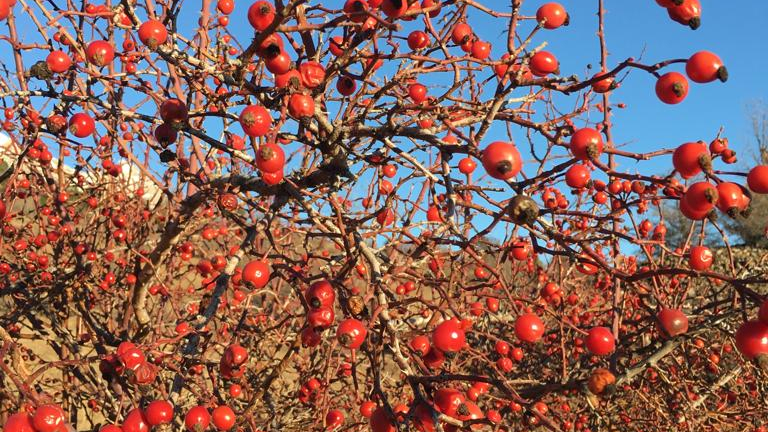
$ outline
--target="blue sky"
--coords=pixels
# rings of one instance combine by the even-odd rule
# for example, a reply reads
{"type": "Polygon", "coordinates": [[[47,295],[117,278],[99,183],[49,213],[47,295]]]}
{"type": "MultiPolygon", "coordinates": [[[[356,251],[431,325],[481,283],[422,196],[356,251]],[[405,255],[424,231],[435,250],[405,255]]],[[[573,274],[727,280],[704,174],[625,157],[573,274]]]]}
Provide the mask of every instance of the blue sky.
{"type": "MultiPolygon", "coordinates": [[[[666,105],[659,101],[654,92],[655,77],[643,71],[635,70],[611,96],[612,101],[626,102],[628,109],[614,111],[614,137],[617,144],[628,143],[626,149],[642,151],[664,147],[673,147],[684,142],[713,138],[719,127],[723,126],[733,148],[738,151],[746,140],[751,137],[745,104],[760,98],[768,103],[768,86],[765,79],[768,68],[768,27],[751,21],[756,17],[768,17],[768,2],[761,0],[722,1],[716,0],[702,0],[703,12],[701,28],[694,31],[669,19],[666,12],[653,1],[606,0],[606,31],[611,67],[629,57],[642,58],[644,63],[651,64],[665,59],[686,58],[697,51],[708,50],[718,54],[729,69],[730,77],[728,83],[692,84],[687,99],[678,105],[666,105]]],[[[585,77],[586,63],[599,64],[599,52],[596,34],[597,0],[563,0],[563,4],[571,16],[571,26],[541,33],[536,38],[549,41],[548,49],[559,57],[563,74],[575,73],[585,77]]],[[[524,12],[531,15],[542,2],[525,1],[524,12]]],[[[502,48],[504,43],[503,34],[488,34],[502,48]]],[[[684,64],[677,64],[665,69],[684,72],[684,64]]],[[[667,170],[669,165],[661,166],[651,163],[652,169],[667,170]]]]}
{"type": "MultiPolygon", "coordinates": [[[[686,141],[711,140],[722,125],[733,149],[740,151],[742,162],[750,159],[741,151],[751,138],[746,105],[760,99],[768,102],[768,87],[764,79],[768,66],[766,43],[768,31],[759,21],[768,15],[768,2],[761,0],[741,0],[737,2],[703,0],[702,27],[694,31],[669,19],[665,10],[651,0],[606,0],[606,30],[610,55],[609,68],[629,57],[635,57],[648,64],[667,59],[686,58],[700,50],[713,51],[722,58],[731,73],[728,83],[692,84],[687,100],[677,105],[665,105],[657,99],[654,90],[655,78],[645,71],[633,70],[620,88],[612,93],[610,101],[627,103],[627,109],[614,111],[614,142],[629,151],[648,151],[664,148],[672,148],[686,141]]],[[[599,47],[597,37],[597,0],[561,0],[571,16],[571,25],[554,30],[542,30],[536,35],[531,48],[547,40],[547,49],[558,57],[563,75],[575,74],[583,78],[591,76],[599,67],[599,47]],[[587,70],[587,64],[593,64],[593,69],[587,70]]],[[[469,21],[478,35],[493,44],[492,58],[498,59],[506,50],[506,25],[503,19],[492,18],[479,11],[470,9],[469,21]]],[[[254,33],[244,16],[251,1],[237,0],[229,29],[240,42],[247,43],[254,33]]],[[[671,159],[667,157],[639,164],[625,159],[620,161],[622,169],[631,172],[639,169],[645,173],[664,174],[671,170],[671,159]]],[[[183,7],[180,24],[182,34],[191,35],[185,25],[194,23],[199,13],[199,2],[185,2],[183,7]]],[[[522,11],[524,15],[534,15],[536,10],[544,1],[526,0],[522,11]]],[[[481,146],[497,139],[505,139],[502,126],[494,128],[481,146]]],[[[0,56],[10,68],[12,64],[8,44],[4,42],[0,48],[0,56]]],[[[507,0],[484,0],[483,3],[501,10],[509,9],[507,0]]],[[[404,23],[403,38],[413,29],[422,29],[424,25],[417,21],[404,23]]],[[[572,105],[579,94],[558,99],[563,110],[572,105]]],[[[356,198],[365,193],[369,178],[357,185],[356,198]]],[[[534,26],[533,20],[521,24],[523,36],[534,26]]],[[[676,64],[664,70],[684,71],[684,64],[676,64]]],[[[343,0],[331,0],[326,7],[343,6],[343,0]]],[[[147,114],[154,114],[154,104],[146,106],[147,114]]],[[[214,126],[208,131],[213,137],[219,136],[214,126]]],[[[21,10],[17,5],[16,13],[22,23],[21,10]]],[[[599,119],[599,113],[591,113],[591,120],[599,119]]],[[[479,74],[482,79],[492,74],[488,72],[479,74]]],[[[446,83],[425,82],[431,86],[446,83]]],[[[418,158],[423,161],[427,159],[423,153],[418,158]]],[[[520,143],[525,157],[525,143],[520,143]]],[[[235,126],[232,131],[240,133],[239,127],[235,126]]],[[[288,125],[289,130],[295,130],[295,125],[288,125]]]]}

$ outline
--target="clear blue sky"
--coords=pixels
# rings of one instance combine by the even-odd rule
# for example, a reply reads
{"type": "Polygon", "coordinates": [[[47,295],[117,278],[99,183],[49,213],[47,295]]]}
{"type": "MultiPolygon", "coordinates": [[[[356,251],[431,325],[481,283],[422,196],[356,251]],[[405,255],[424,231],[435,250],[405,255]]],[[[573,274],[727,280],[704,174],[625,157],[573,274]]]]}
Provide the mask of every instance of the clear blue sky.
{"type": "MultiPolygon", "coordinates": [[[[605,0],[607,12],[605,19],[611,67],[629,57],[641,58],[649,64],[666,59],[686,58],[698,50],[709,50],[719,55],[729,69],[730,77],[728,83],[692,84],[687,99],[678,105],[665,105],[658,100],[654,92],[655,78],[644,71],[634,70],[620,89],[613,92],[611,100],[626,103],[629,108],[615,111],[614,137],[617,144],[628,143],[627,149],[642,151],[664,147],[673,147],[682,142],[713,138],[720,126],[724,126],[732,147],[738,151],[751,134],[745,104],[761,98],[768,104],[768,85],[765,80],[768,69],[768,28],[760,21],[768,15],[768,0],[741,0],[737,1],[703,0],[702,27],[694,31],[669,19],[665,10],[651,0],[605,0]]],[[[560,60],[562,73],[586,76],[586,66],[590,61],[596,68],[599,63],[599,52],[596,34],[597,0],[561,0],[571,16],[571,26],[539,33],[537,41],[549,40],[547,49],[556,54],[560,60]]],[[[505,36],[499,31],[485,35],[503,50],[505,36]]],[[[531,16],[542,2],[529,0],[524,3],[524,13],[531,16]]],[[[677,64],[665,69],[684,72],[684,64],[677,64]]],[[[659,167],[653,164],[653,169],[667,170],[669,165],[659,167]]]]}

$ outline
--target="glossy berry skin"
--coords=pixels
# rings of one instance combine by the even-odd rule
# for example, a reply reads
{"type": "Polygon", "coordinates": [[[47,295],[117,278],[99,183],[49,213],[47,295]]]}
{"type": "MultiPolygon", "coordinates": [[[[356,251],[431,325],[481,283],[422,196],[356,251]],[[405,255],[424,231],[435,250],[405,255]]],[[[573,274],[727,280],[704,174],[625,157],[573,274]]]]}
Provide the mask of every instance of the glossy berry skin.
{"type": "Polygon", "coordinates": [[[291,71],[291,59],[289,55],[281,51],[275,55],[265,59],[265,65],[267,69],[271,72],[276,75],[284,75],[291,71]]]}
{"type": "Polygon", "coordinates": [[[689,219],[694,220],[702,220],[708,216],[710,212],[709,210],[702,211],[691,208],[689,203],[690,201],[682,198],[679,202],[679,208],[682,214],[689,219]]]}
{"type": "Polygon", "coordinates": [[[543,77],[553,73],[558,75],[559,71],[559,63],[556,57],[552,53],[545,51],[539,51],[532,56],[529,63],[530,71],[536,76],[543,77]]]}
{"type": "Polygon", "coordinates": [[[325,418],[325,424],[327,429],[337,428],[343,424],[345,419],[343,412],[337,409],[333,409],[328,411],[325,418]]]}
{"type": "Polygon", "coordinates": [[[427,336],[423,335],[418,335],[411,340],[409,344],[410,348],[414,351],[419,355],[423,357],[423,356],[427,355],[431,348],[430,340],[427,336]]]}
{"type": "Polygon", "coordinates": [[[271,2],[264,0],[260,0],[253,3],[249,8],[247,15],[247,19],[253,28],[258,31],[264,31],[271,25],[275,18],[275,8],[271,2]]]}
{"type": "Polygon", "coordinates": [[[233,0],[219,0],[217,3],[217,10],[221,13],[227,15],[231,14],[234,10],[235,5],[233,0]]]}
{"type": "Polygon", "coordinates": [[[743,323],[737,331],[735,335],[736,347],[747,359],[754,359],[762,355],[768,355],[768,324],[754,320],[743,323]]]}
{"type": "Polygon", "coordinates": [[[659,78],[656,83],[655,90],[658,98],[663,102],[667,104],[677,104],[683,101],[688,94],[689,86],[688,82],[684,75],[677,72],[668,72],[659,78]]]}
{"type": "Polygon", "coordinates": [[[315,282],[309,287],[305,293],[305,298],[308,304],[313,308],[326,307],[333,307],[336,295],[333,286],[326,280],[320,280],[315,282]]]}
{"type": "Polygon", "coordinates": [[[591,177],[591,173],[589,169],[584,165],[580,164],[576,164],[571,166],[566,172],[565,179],[566,183],[569,187],[579,189],[587,187],[589,183],[591,177]]]}
{"type": "Polygon", "coordinates": [[[272,173],[260,172],[261,177],[265,184],[272,186],[278,184],[283,180],[284,176],[284,172],[282,170],[272,173]]]}
{"type": "Polygon", "coordinates": [[[407,41],[409,48],[413,50],[417,50],[425,48],[430,44],[429,36],[425,32],[421,31],[414,31],[409,34],[407,41]]]}
{"type": "Polygon", "coordinates": [[[3,427],[3,432],[36,432],[36,430],[33,426],[31,417],[27,413],[23,412],[19,412],[8,417],[3,427]]]}
{"type": "Polygon", "coordinates": [[[582,128],[575,131],[571,138],[569,148],[576,159],[585,161],[599,158],[603,151],[604,146],[602,136],[598,131],[592,128],[582,128]]]}
{"type": "Polygon", "coordinates": [[[515,334],[517,338],[524,342],[533,343],[541,339],[545,331],[544,324],[538,316],[532,313],[527,313],[518,317],[515,322],[515,334]]]}
{"type": "Polygon", "coordinates": [[[491,44],[487,42],[478,40],[472,43],[470,54],[471,53],[472,57],[478,60],[485,60],[489,58],[491,51],[491,44]]]}
{"type": "Polygon", "coordinates": [[[260,105],[250,105],[242,111],[239,117],[240,124],[246,134],[252,137],[260,137],[266,135],[269,131],[272,125],[272,119],[267,109],[260,105]]]}
{"type": "Polygon", "coordinates": [[[70,131],[75,137],[82,138],[89,136],[95,132],[95,122],[91,116],[85,113],[75,113],[69,120],[68,126],[70,131]]]}
{"type": "Polygon", "coordinates": [[[719,195],[717,187],[706,181],[696,182],[689,187],[681,199],[685,201],[688,207],[696,212],[708,212],[714,208],[718,201],[719,195]]]}
{"type": "Polygon", "coordinates": [[[258,260],[254,260],[247,263],[244,267],[242,273],[242,280],[256,288],[263,288],[269,280],[271,273],[268,264],[264,261],[258,260]]]}
{"type": "Polygon", "coordinates": [[[728,73],[721,59],[714,53],[707,51],[701,51],[692,55],[686,63],[686,73],[691,80],[698,83],[708,83],[719,79],[722,83],[728,80],[728,73]]]}
{"type": "Polygon", "coordinates": [[[502,180],[510,179],[514,177],[521,171],[522,165],[522,160],[519,152],[515,145],[509,142],[497,141],[487,146],[482,154],[482,163],[487,172],[491,177],[502,180]]]}
{"type": "Polygon", "coordinates": [[[51,71],[55,73],[62,73],[68,71],[72,64],[72,61],[68,54],[63,51],[55,50],[48,55],[46,59],[46,63],[51,71]]]}
{"type": "Polygon", "coordinates": [[[709,170],[711,166],[711,159],[706,143],[701,142],[692,142],[683,144],[676,149],[673,154],[672,162],[675,169],[684,179],[690,178],[698,174],[704,169],[709,170]]]}
{"type": "Polygon", "coordinates": [[[208,428],[211,418],[210,414],[206,408],[202,406],[195,406],[188,411],[185,417],[184,422],[186,429],[190,432],[201,432],[208,428]]]}
{"type": "Polygon", "coordinates": [[[163,424],[170,424],[173,420],[174,408],[170,402],[163,400],[155,400],[148,404],[144,412],[147,423],[151,426],[155,426],[163,424]]]}
{"type": "Polygon", "coordinates": [[[37,432],[64,432],[67,430],[66,425],[66,415],[60,406],[52,404],[45,404],[47,405],[42,405],[37,408],[32,419],[32,424],[37,432]]]}
{"type": "Polygon", "coordinates": [[[433,205],[428,208],[427,215],[427,221],[432,222],[442,222],[442,218],[439,207],[433,205]]]}
{"type": "Polygon", "coordinates": [[[514,367],[514,363],[513,362],[510,358],[506,357],[502,357],[497,360],[496,365],[502,371],[507,373],[512,371],[514,367]]]}
{"type": "Polygon", "coordinates": [[[300,76],[298,71],[294,69],[290,69],[288,72],[281,74],[277,74],[275,77],[275,86],[278,88],[287,88],[289,87],[294,88],[298,88],[300,85],[300,76]]]}
{"type": "Polygon", "coordinates": [[[592,89],[597,93],[606,93],[616,88],[617,84],[613,76],[608,76],[605,72],[601,72],[594,75],[593,78],[601,78],[592,84],[592,89]]]}
{"type": "Polygon", "coordinates": [[[762,194],[768,194],[768,165],[759,165],[752,168],[749,172],[747,178],[747,183],[751,191],[755,193],[762,194]]]}
{"type": "Polygon", "coordinates": [[[313,327],[307,327],[302,330],[301,335],[301,339],[303,347],[314,347],[318,345],[322,342],[322,337],[313,327]]]}
{"type": "Polygon", "coordinates": [[[722,182],[717,185],[717,191],[718,195],[717,206],[719,210],[732,216],[736,216],[739,212],[747,209],[749,205],[749,199],[747,195],[739,184],[731,182],[722,182]]]}
{"type": "Polygon", "coordinates": [[[569,18],[565,9],[560,3],[551,2],[540,6],[536,13],[536,18],[537,22],[542,23],[543,28],[548,29],[555,29],[564,25],[568,25],[569,18]]]}
{"type": "Polygon", "coordinates": [[[289,97],[288,109],[291,116],[298,119],[314,117],[315,109],[315,103],[311,96],[299,93],[295,93],[289,97]]]}
{"type": "Polygon", "coordinates": [[[461,327],[458,319],[449,319],[441,323],[433,330],[432,337],[432,345],[444,353],[457,352],[461,350],[466,344],[465,332],[461,327]]]}
{"type": "Polygon", "coordinates": [[[686,315],[678,309],[663,308],[657,314],[658,323],[663,334],[668,337],[673,337],[684,334],[688,331],[689,321],[686,315]]]}
{"type": "Polygon", "coordinates": [[[409,85],[408,92],[409,96],[413,101],[415,103],[419,104],[425,101],[427,97],[427,88],[423,84],[416,83],[409,85]]]}
{"type": "Polygon", "coordinates": [[[463,392],[462,392],[457,389],[448,387],[439,389],[434,393],[433,399],[436,409],[442,413],[454,417],[458,410],[462,409],[462,405],[466,402],[466,397],[463,392]]]}
{"type": "Polygon", "coordinates": [[[366,400],[360,404],[359,411],[361,416],[365,418],[370,418],[376,408],[376,403],[370,400],[366,400]]]}
{"type": "Polygon", "coordinates": [[[689,256],[689,266],[693,269],[699,271],[707,270],[713,263],[713,255],[709,248],[705,246],[695,246],[690,249],[689,256]]]}
{"type": "MultiPolygon", "coordinates": [[[[476,404],[470,400],[464,401],[464,410],[457,411],[456,418],[462,421],[469,421],[484,418],[484,414],[477,404],[476,404]]],[[[457,432],[460,430],[458,427],[451,425],[446,425],[445,430],[447,432],[457,432]]],[[[470,430],[480,430],[481,426],[479,424],[475,424],[470,427],[470,430]]]]}
{"type": "Polygon", "coordinates": [[[473,33],[472,29],[468,24],[464,23],[456,24],[452,30],[451,37],[453,43],[457,45],[463,44],[471,39],[473,33]]]}
{"type": "Polygon", "coordinates": [[[140,25],[138,32],[139,39],[152,50],[165,43],[168,37],[168,31],[161,21],[150,19],[140,25]]]}
{"type": "Polygon", "coordinates": [[[232,344],[227,347],[222,358],[223,362],[232,367],[238,367],[242,365],[247,361],[248,357],[248,351],[242,346],[238,344],[232,344]]]}
{"type": "Polygon", "coordinates": [[[311,309],[307,314],[307,321],[312,328],[317,329],[324,329],[328,328],[332,326],[335,319],[335,314],[332,308],[322,306],[324,307],[315,308],[311,309]]]}
{"type": "Polygon", "coordinates": [[[469,157],[465,157],[459,161],[458,168],[461,173],[467,175],[471,174],[476,168],[477,164],[473,159],[469,157]]]}
{"type": "Polygon", "coordinates": [[[670,18],[681,24],[689,26],[693,30],[697,29],[701,24],[701,5],[700,0],[684,0],[679,4],[675,4],[668,8],[667,11],[670,18]]]}
{"type": "Polygon", "coordinates": [[[114,59],[115,54],[114,47],[108,41],[100,40],[94,40],[86,47],[86,57],[89,63],[101,67],[111,63],[114,59]]]}
{"type": "Polygon", "coordinates": [[[603,356],[610,354],[615,350],[615,340],[610,330],[605,327],[595,327],[590,329],[586,338],[585,344],[588,350],[594,355],[603,356]]]}
{"type": "Polygon", "coordinates": [[[230,407],[225,405],[222,405],[215,408],[212,413],[212,422],[215,428],[220,431],[225,431],[230,430],[234,426],[236,421],[236,417],[234,411],[230,407]]]}
{"type": "Polygon", "coordinates": [[[272,173],[282,171],[285,164],[285,153],[279,145],[272,143],[266,143],[259,148],[256,155],[256,166],[261,172],[272,173]]]}
{"type": "Polygon", "coordinates": [[[360,321],[354,318],[349,318],[340,322],[338,327],[336,336],[342,346],[351,349],[358,349],[364,342],[366,337],[367,331],[364,324],[360,321]]]}
{"type": "Polygon", "coordinates": [[[122,426],[122,432],[149,432],[150,427],[145,416],[143,412],[140,408],[135,408],[129,411],[124,420],[122,426]]]}

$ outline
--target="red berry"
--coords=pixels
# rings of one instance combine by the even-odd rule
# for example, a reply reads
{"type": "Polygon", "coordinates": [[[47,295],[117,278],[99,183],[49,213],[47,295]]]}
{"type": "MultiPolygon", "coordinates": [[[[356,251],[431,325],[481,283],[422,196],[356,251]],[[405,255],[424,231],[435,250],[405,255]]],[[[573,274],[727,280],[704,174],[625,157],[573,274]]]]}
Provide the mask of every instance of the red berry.
{"type": "Polygon", "coordinates": [[[708,269],[713,263],[713,255],[709,248],[702,246],[695,246],[690,249],[689,256],[689,266],[693,269],[698,271],[702,271],[708,269]]]}
{"type": "Polygon", "coordinates": [[[165,43],[168,37],[168,31],[161,21],[150,19],[140,25],[138,32],[139,39],[152,50],[165,43]]]}
{"type": "Polygon", "coordinates": [[[432,342],[433,346],[445,353],[460,351],[466,343],[465,334],[464,330],[461,328],[459,320],[454,318],[442,322],[433,330],[432,337],[432,342]]]}
{"type": "Polygon", "coordinates": [[[667,104],[677,104],[683,101],[687,97],[689,85],[687,79],[682,74],[675,72],[669,72],[669,73],[662,75],[657,81],[655,88],[656,94],[661,101],[667,104]]]}
{"type": "Polygon", "coordinates": [[[263,288],[269,280],[270,276],[270,272],[269,265],[264,261],[258,260],[254,260],[247,263],[244,267],[242,273],[242,280],[250,284],[256,288],[263,288]]]}
{"type": "Polygon", "coordinates": [[[62,408],[57,405],[47,404],[47,405],[38,406],[32,419],[32,424],[37,432],[66,432],[66,416],[62,408]]]}
{"type": "Polygon", "coordinates": [[[603,356],[612,353],[615,349],[615,340],[610,330],[605,327],[595,327],[590,329],[586,338],[586,346],[589,351],[596,355],[603,356]]]}
{"type": "Polygon", "coordinates": [[[59,50],[55,50],[48,55],[46,59],[46,63],[51,71],[55,73],[62,73],[68,71],[72,64],[72,59],[64,52],[59,50]]]}
{"type": "Polygon", "coordinates": [[[275,8],[269,1],[263,0],[259,0],[251,5],[247,13],[247,18],[252,27],[256,30],[261,32],[267,29],[273,22],[275,18],[275,8]]]}
{"type": "Polygon", "coordinates": [[[365,340],[367,332],[366,328],[362,322],[354,318],[348,318],[339,323],[336,336],[342,346],[351,349],[356,349],[360,348],[365,340]]]}
{"type": "Polygon", "coordinates": [[[234,426],[236,421],[236,417],[234,411],[230,407],[225,405],[222,405],[215,408],[212,413],[212,421],[216,429],[220,431],[226,431],[230,429],[234,426]]]}
{"type": "Polygon", "coordinates": [[[537,11],[536,18],[539,23],[543,23],[542,26],[546,29],[555,29],[563,25],[568,25],[569,17],[564,7],[558,3],[552,2],[542,5],[537,11]]]}
{"type": "Polygon", "coordinates": [[[768,165],[758,165],[751,169],[748,174],[747,178],[747,182],[749,187],[752,192],[760,194],[768,194],[768,165]]]}
{"type": "Polygon", "coordinates": [[[556,57],[552,53],[545,51],[539,51],[532,56],[529,63],[530,71],[536,76],[543,77],[553,73],[555,74],[559,74],[559,63],[556,57]]]}
{"type": "Polygon", "coordinates": [[[147,424],[151,426],[155,426],[163,424],[168,424],[173,421],[174,409],[173,405],[169,402],[164,400],[155,400],[148,404],[144,412],[147,424]]]}
{"type": "Polygon", "coordinates": [[[657,315],[657,319],[661,328],[661,329],[666,336],[673,337],[684,334],[688,331],[688,318],[681,310],[665,308],[659,311],[657,315]]]}
{"type": "Polygon", "coordinates": [[[711,168],[711,158],[707,147],[704,142],[692,142],[683,144],[674,151],[672,162],[675,169],[684,178],[690,178],[700,173],[703,169],[707,171],[711,168]]]}
{"type": "Polygon", "coordinates": [[[515,334],[521,341],[533,343],[539,340],[543,335],[545,331],[544,324],[538,316],[532,313],[527,313],[518,317],[515,322],[515,334]]]}
{"type": "Polygon", "coordinates": [[[76,113],[70,118],[68,123],[70,132],[76,137],[81,138],[87,137],[94,133],[95,129],[95,122],[91,116],[85,113],[76,113]]]}
{"type": "Polygon", "coordinates": [[[105,66],[113,61],[115,53],[114,48],[111,43],[103,40],[94,40],[86,47],[86,57],[90,63],[99,66],[105,66]]]}
{"type": "Polygon", "coordinates": [[[747,321],[740,326],[735,335],[737,349],[748,359],[754,359],[761,355],[768,355],[768,324],[758,321],[747,321]]]}
{"type": "Polygon", "coordinates": [[[270,116],[268,111],[261,105],[250,105],[242,111],[239,117],[240,124],[246,134],[252,137],[260,137],[266,135],[272,127],[272,119],[270,116]]]}
{"type": "Polygon", "coordinates": [[[31,417],[25,412],[19,412],[11,415],[7,418],[2,430],[5,432],[36,432],[36,430],[33,426],[31,417]]]}
{"type": "Polygon", "coordinates": [[[305,298],[308,304],[313,308],[326,307],[332,307],[336,296],[335,291],[331,284],[326,280],[319,280],[321,281],[314,282],[307,290],[305,294],[305,298]]]}
{"type": "Polygon", "coordinates": [[[201,432],[208,428],[211,418],[211,417],[206,407],[200,406],[195,406],[188,411],[185,417],[184,423],[187,430],[191,432],[201,432]]]}
{"type": "Polygon", "coordinates": [[[521,170],[522,166],[522,162],[520,154],[517,148],[514,144],[507,142],[497,141],[490,144],[482,153],[482,163],[488,174],[493,178],[505,180],[515,177],[521,170]]]}
{"type": "Polygon", "coordinates": [[[727,81],[728,77],[728,73],[721,59],[716,55],[708,51],[701,51],[692,55],[686,63],[686,73],[691,80],[698,83],[706,83],[714,81],[718,79],[723,82],[727,81]]]}
{"type": "Polygon", "coordinates": [[[575,158],[581,160],[587,160],[599,158],[603,151],[603,145],[602,135],[597,130],[590,128],[583,128],[575,131],[570,140],[570,149],[575,158]]]}

